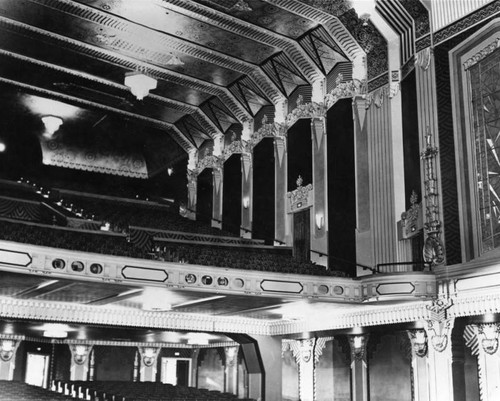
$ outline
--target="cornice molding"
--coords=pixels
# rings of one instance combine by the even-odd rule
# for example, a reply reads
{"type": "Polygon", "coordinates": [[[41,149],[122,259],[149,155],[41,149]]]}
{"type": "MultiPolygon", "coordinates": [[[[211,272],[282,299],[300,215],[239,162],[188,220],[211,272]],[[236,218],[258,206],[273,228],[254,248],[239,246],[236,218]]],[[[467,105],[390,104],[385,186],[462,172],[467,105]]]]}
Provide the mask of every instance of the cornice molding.
{"type": "Polygon", "coordinates": [[[169,312],[151,312],[134,309],[93,307],[88,305],[69,303],[63,303],[5,298],[0,298],[0,315],[4,318],[37,320],[51,322],[57,322],[95,324],[114,326],[121,326],[196,331],[215,332],[244,333],[259,335],[269,335],[266,321],[237,317],[227,317],[169,312]]]}

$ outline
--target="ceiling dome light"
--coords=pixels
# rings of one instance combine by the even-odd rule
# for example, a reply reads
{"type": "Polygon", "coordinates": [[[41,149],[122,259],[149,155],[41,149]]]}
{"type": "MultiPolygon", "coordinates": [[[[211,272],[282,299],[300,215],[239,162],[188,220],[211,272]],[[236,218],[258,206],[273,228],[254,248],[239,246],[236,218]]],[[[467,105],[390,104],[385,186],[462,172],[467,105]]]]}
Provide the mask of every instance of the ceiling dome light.
{"type": "Polygon", "coordinates": [[[68,325],[55,323],[56,324],[45,324],[44,327],[45,331],[44,329],[43,335],[44,337],[55,338],[65,338],[68,336],[68,332],[69,328],[68,325]]]}
{"type": "Polygon", "coordinates": [[[133,95],[135,95],[138,100],[142,100],[146,96],[148,95],[150,90],[157,88],[157,80],[153,78],[138,72],[133,72],[125,74],[125,85],[129,87],[133,95]]]}
{"type": "Polygon", "coordinates": [[[63,123],[63,121],[60,117],[49,115],[50,116],[46,116],[42,117],[42,121],[44,124],[46,130],[46,134],[51,137],[60,127],[63,123]]]}
{"type": "Polygon", "coordinates": [[[0,153],[5,151],[6,150],[6,146],[5,143],[1,142],[0,143],[0,153]]]}

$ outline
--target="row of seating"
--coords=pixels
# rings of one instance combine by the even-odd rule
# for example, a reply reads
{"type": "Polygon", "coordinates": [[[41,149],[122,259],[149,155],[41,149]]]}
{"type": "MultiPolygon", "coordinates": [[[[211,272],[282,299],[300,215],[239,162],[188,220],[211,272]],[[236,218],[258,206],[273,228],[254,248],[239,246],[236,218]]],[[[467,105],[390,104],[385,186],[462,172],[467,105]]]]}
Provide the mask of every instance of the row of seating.
{"type": "Polygon", "coordinates": [[[289,250],[260,248],[256,247],[229,247],[188,243],[178,243],[156,242],[150,250],[141,249],[135,246],[124,236],[69,230],[51,226],[16,223],[11,221],[3,220],[0,225],[0,239],[10,241],[87,252],[171,262],[185,263],[228,268],[233,268],[274,272],[331,276],[343,276],[342,272],[331,270],[326,270],[324,266],[318,265],[311,262],[300,262],[294,259],[289,250]]]}
{"type": "Polygon", "coordinates": [[[221,267],[284,273],[304,274],[324,276],[331,276],[342,277],[346,275],[343,272],[334,270],[327,270],[324,266],[308,261],[301,262],[294,259],[291,252],[288,248],[282,249],[270,249],[253,247],[251,248],[238,247],[238,248],[208,245],[170,243],[162,242],[155,245],[153,255],[156,260],[221,267]]]}
{"type": "Polygon", "coordinates": [[[16,381],[10,381],[0,380],[0,400],[5,401],[64,401],[75,400],[75,398],[69,395],[58,394],[44,388],[27,384],[27,383],[16,381]]]}
{"type": "MultiPolygon", "coordinates": [[[[59,381],[53,383],[54,390],[62,393],[71,394],[87,399],[88,398],[94,399],[99,398],[100,401],[198,401],[231,401],[242,400],[234,394],[211,390],[192,387],[180,386],[155,382],[135,382],[113,381],[77,381],[65,382],[59,381]]],[[[243,399],[243,401],[254,401],[250,399],[243,399]]]]}
{"type": "Polygon", "coordinates": [[[137,226],[164,230],[196,233],[219,236],[236,236],[232,233],[214,228],[207,224],[203,224],[190,220],[179,215],[178,210],[169,211],[167,207],[151,202],[150,204],[122,202],[107,199],[64,194],[64,202],[69,202],[88,215],[94,215],[97,220],[109,222],[118,232],[131,226],[137,226]]]}

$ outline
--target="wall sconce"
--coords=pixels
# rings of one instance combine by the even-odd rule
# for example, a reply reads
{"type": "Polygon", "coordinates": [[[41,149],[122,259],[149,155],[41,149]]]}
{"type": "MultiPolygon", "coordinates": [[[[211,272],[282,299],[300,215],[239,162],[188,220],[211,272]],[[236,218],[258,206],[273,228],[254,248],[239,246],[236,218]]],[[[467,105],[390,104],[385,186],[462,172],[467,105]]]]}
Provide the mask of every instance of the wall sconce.
{"type": "Polygon", "coordinates": [[[316,225],[317,229],[319,230],[323,228],[324,224],[324,217],[322,213],[316,213],[315,217],[316,225]]]}
{"type": "Polygon", "coordinates": [[[56,324],[46,324],[44,328],[43,336],[45,337],[54,338],[66,338],[68,335],[68,331],[69,329],[67,325],[54,323],[56,324]]]}
{"type": "Polygon", "coordinates": [[[171,176],[173,174],[174,170],[172,167],[168,167],[167,170],[168,175],[171,176]]]}
{"type": "Polygon", "coordinates": [[[148,95],[150,90],[157,88],[157,80],[153,78],[138,72],[133,72],[131,73],[126,73],[124,82],[126,86],[130,88],[131,92],[138,100],[142,100],[146,96],[148,95]]]}
{"type": "Polygon", "coordinates": [[[246,196],[245,198],[244,196],[242,203],[243,201],[243,206],[246,210],[247,209],[249,208],[250,200],[248,196],[246,196]]]}
{"type": "Polygon", "coordinates": [[[14,340],[5,339],[0,342],[0,359],[3,361],[7,362],[11,360],[15,352],[17,344],[18,343],[14,340]]]}
{"type": "Polygon", "coordinates": [[[51,115],[46,116],[42,117],[42,121],[45,127],[46,131],[44,135],[45,136],[49,138],[58,130],[63,123],[63,120],[59,117],[51,115]]]}

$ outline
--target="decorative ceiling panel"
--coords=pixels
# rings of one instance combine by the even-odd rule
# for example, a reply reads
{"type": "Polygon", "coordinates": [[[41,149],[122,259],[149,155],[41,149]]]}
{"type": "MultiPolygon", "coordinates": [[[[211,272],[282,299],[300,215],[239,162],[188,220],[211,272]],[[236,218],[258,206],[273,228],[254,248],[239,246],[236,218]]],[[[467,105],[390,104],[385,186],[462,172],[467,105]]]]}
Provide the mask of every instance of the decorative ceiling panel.
{"type": "Polygon", "coordinates": [[[229,32],[200,18],[194,18],[169,8],[167,2],[136,1],[123,0],[111,2],[104,0],[81,0],[77,2],[98,8],[131,21],[205,47],[257,65],[276,52],[280,51],[278,47],[265,44],[235,33],[229,32]]]}
{"type": "Polygon", "coordinates": [[[337,63],[348,61],[348,60],[340,48],[331,38],[322,27],[319,27],[301,38],[300,38],[299,42],[304,48],[310,56],[320,68],[324,75],[326,75],[334,68],[337,63]]]}
{"type": "Polygon", "coordinates": [[[286,36],[295,39],[307,32],[310,28],[311,29],[318,25],[314,20],[308,19],[287,11],[261,0],[257,0],[235,1],[231,0],[227,1],[211,0],[196,0],[197,3],[203,4],[248,22],[259,26],[278,34],[286,36]]]}

